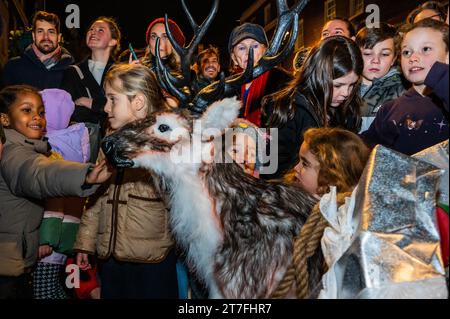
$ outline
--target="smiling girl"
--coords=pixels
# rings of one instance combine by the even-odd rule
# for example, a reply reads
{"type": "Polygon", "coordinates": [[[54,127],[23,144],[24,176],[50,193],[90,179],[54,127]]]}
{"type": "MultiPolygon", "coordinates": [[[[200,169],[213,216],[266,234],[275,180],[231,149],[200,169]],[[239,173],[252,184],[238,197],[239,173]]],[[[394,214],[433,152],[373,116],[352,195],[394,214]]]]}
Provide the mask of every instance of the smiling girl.
{"type": "Polygon", "coordinates": [[[2,124],[5,128],[6,141],[0,166],[0,298],[31,298],[32,291],[30,274],[37,258],[39,239],[38,229],[44,213],[43,200],[49,197],[78,196],[90,196],[97,188],[90,185],[106,181],[110,177],[104,161],[95,166],[61,160],[54,160],[49,158],[50,146],[44,136],[46,129],[46,122],[44,105],[40,95],[34,88],[22,85],[5,87],[0,93],[0,114],[2,124]]]}
{"type": "Polygon", "coordinates": [[[368,145],[381,144],[407,155],[411,155],[448,139],[449,133],[448,113],[444,109],[444,105],[425,83],[427,77],[435,63],[438,62],[449,65],[449,27],[445,23],[431,19],[426,19],[406,28],[400,43],[401,65],[406,79],[412,83],[412,87],[400,97],[383,105],[378,112],[373,122],[367,131],[363,132],[362,135],[368,145]]]}

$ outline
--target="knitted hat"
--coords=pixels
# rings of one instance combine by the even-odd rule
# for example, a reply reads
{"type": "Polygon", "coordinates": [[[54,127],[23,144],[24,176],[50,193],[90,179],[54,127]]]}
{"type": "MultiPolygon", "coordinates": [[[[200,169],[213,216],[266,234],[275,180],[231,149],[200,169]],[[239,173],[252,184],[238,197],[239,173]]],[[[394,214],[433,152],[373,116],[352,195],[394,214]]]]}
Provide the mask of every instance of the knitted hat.
{"type": "MultiPolygon", "coordinates": [[[[175,21],[168,19],[169,28],[173,36],[176,41],[180,46],[184,46],[185,44],[185,37],[182,31],[175,21]]],[[[165,18],[158,18],[154,20],[149,24],[149,25],[146,32],[146,41],[148,45],[149,43],[150,37],[153,26],[159,23],[163,24],[164,26],[165,22],[165,18]]]]}
{"type": "Polygon", "coordinates": [[[263,27],[257,24],[247,23],[242,24],[242,25],[235,27],[231,33],[229,40],[228,47],[228,51],[231,52],[234,46],[243,40],[250,38],[255,40],[262,44],[268,46],[268,40],[265,32],[263,27]]]}

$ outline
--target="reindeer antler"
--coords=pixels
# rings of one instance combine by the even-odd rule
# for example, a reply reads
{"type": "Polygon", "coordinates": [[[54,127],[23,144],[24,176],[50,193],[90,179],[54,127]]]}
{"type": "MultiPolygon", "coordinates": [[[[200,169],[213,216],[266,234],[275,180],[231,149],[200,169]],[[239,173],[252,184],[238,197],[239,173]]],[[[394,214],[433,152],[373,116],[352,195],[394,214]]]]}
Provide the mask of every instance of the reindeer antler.
{"type": "MultiPolygon", "coordinates": [[[[276,0],[278,16],[277,26],[274,35],[268,48],[265,54],[259,61],[255,68],[253,65],[253,48],[249,50],[246,70],[241,74],[232,76],[225,78],[222,71],[220,80],[213,83],[204,88],[193,97],[189,94],[180,91],[178,88],[184,86],[189,85],[190,77],[190,66],[195,48],[200,42],[211,22],[217,12],[218,4],[219,0],[215,0],[212,8],[207,18],[200,27],[195,22],[185,4],[185,0],[182,0],[183,9],[188,17],[195,34],[193,39],[187,48],[183,48],[176,43],[170,31],[168,31],[168,36],[174,48],[182,58],[182,72],[184,77],[182,80],[170,74],[162,63],[159,54],[159,42],[157,39],[157,75],[161,85],[181,102],[181,107],[189,107],[191,111],[198,114],[203,112],[210,104],[219,99],[236,95],[242,85],[253,80],[277,65],[287,58],[292,51],[298,34],[298,18],[300,13],[310,0],[301,0],[290,10],[286,0],[276,0]],[[282,43],[285,36],[290,29],[290,38],[280,53],[279,51],[282,43]]],[[[166,17],[166,29],[168,30],[167,15],[166,17]]]]}
{"type": "Polygon", "coordinates": [[[187,16],[190,24],[193,30],[194,35],[191,41],[187,47],[180,46],[176,41],[169,27],[167,14],[165,14],[165,26],[168,38],[174,49],[181,58],[181,76],[176,76],[171,74],[162,63],[159,52],[159,39],[157,39],[155,51],[156,52],[157,70],[157,77],[162,87],[180,101],[182,106],[186,106],[190,100],[190,92],[187,94],[179,89],[188,86],[189,88],[191,81],[191,72],[190,67],[197,48],[212,22],[218,12],[219,0],[214,0],[212,7],[207,17],[200,26],[196,23],[187,6],[185,0],[181,0],[183,10],[187,16]]]}

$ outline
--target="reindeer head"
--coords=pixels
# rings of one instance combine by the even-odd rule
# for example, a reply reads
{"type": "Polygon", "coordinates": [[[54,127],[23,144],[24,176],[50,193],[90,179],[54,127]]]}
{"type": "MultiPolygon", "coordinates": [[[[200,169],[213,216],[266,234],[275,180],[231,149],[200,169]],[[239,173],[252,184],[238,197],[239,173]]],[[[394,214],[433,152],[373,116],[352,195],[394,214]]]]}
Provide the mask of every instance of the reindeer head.
{"type": "Polygon", "coordinates": [[[110,164],[119,167],[142,167],[151,169],[158,173],[166,174],[181,167],[189,167],[196,171],[202,163],[211,163],[213,159],[213,139],[222,135],[224,131],[237,118],[241,104],[236,98],[228,98],[212,104],[200,118],[194,118],[190,112],[185,109],[157,112],[147,118],[129,124],[105,138],[102,143],[102,148],[110,164]]]}

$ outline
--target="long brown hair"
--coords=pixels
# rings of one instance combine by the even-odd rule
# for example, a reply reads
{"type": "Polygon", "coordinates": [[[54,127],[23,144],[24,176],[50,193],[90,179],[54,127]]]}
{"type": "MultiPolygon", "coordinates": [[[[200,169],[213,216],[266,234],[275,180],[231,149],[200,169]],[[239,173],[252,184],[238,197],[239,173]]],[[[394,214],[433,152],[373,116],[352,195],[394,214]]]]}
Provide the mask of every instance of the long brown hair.
{"type": "Polygon", "coordinates": [[[293,118],[295,111],[294,98],[296,91],[304,95],[313,108],[320,122],[320,126],[340,126],[354,131],[358,131],[361,122],[360,115],[360,109],[361,101],[357,93],[359,85],[355,86],[351,94],[342,106],[340,106],[335,110],[331,110],[330,106],[333,95],[333,80],[341,77],[353,71],[356,75],[361,76],[363,71],[363,62],[361,52],[355,43],[350,39],[340,36],[333,36],[325,39],[312,48],[305,62],[296,76],[289,84],[286,88],[266,98],[264,104],[272,100],[274,104],[274,111],[268,121],[267,126],[272,127],[279,127],[285,124],[289,120],[293,118]]]}
{"type": "Polygon", "coordinates": [[[329,185],[336,186],[338,192],[347,192],[352,191],[353,187],[357,184],[364,169],[370,153],[370,151],[358,135],[349,131],[338,128],[311,128],[306,131],[304,135],[304,143],[308,146],[308,150],[315,156],[320,165],[318,176],[318,190],[321,195],[329,192],[329,185]]]}

